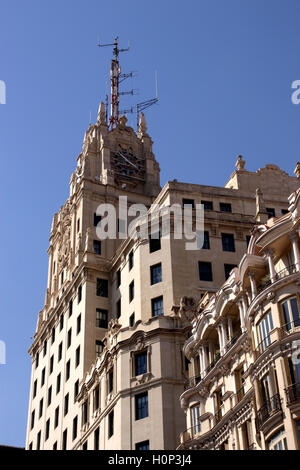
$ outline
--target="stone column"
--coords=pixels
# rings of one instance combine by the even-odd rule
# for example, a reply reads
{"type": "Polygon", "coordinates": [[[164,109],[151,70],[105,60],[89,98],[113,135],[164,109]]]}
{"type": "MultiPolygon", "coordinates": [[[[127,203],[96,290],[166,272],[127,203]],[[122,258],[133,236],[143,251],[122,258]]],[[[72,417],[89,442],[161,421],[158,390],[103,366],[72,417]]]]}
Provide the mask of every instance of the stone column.
{"type": "Polygon", "coordinates": [[[238,305],[240,320],[241,328],[242,332],[244,332],[246,328],[245,328],[244,311],[243,302],[241,299],[238,303],[238,305]]]}
{"type": "Polygon", "coordinates": [[[274,266],[272,254],[272,250],[267,249],[265,253],[266,253],[267,258],[269,267],[270,279],[272,283],[275,282],[276,278],[276,274],[274,266]]]}
{"type": "Polygon", "coordinates": [[[251,288],[251,297],[252,301],[253,301],[257,294],[257,289],[255,279],[255,273],[251,272],[249,272],[248,275],[250,280],[251,288]]]}
{"type": "Polygon", "coordinates": [[[300,267],[300,260],[299,241],[299,237],[297,233],[292,233],[290,236],[291,241],[292,245],[294,259],[294,263],[296,267],[296,271],[298,271],[299,273],[300,267]]]}
{"type": "Polygon", "coordinates": [[[223,340],[223,344],[224,352],[225,354],[226,349],[227,341],[228,343],[227,333],[224,321],[222,321],[221,326],[223,340]]]}
{"type": "Polygon", "coordinates": [[[228,317],[228,333],[229,339],[230,341],[233,337],[233,334],[232,319],[229,315],[228,317]]]}
{"type": "Polygon", "coordinates": [[[203,370],[204,372],[203,362],[202,351],[202,347],[200,346],[199,350],[199,354],[200,370],[200,374],[202,377],[203,370]]]}
{"type": "Polygon", "coordinates": [[[219,341],[220,350],[220,354],[223,355],[223,340],[221,328],[221,325],[218,325],[217,329],[219,341]]]}
{"type": "Polygon", "coordinates": [[[206,348],[204,344],[202,347],[203,355],[203,359],[204,371],[206,371],[208,367],[208,361],[207,357],[206,348]]]}

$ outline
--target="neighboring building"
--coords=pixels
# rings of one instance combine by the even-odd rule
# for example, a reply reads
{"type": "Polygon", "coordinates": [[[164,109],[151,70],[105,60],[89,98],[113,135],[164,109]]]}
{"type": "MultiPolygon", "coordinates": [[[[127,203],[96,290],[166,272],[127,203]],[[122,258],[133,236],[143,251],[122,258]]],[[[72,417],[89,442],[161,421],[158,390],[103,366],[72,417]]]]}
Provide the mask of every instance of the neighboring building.
{"type": "MultiPolygon", "coordinates": [[[[251,229],[257,221],[267,216],[266,209],[278,216],[288,208],[286,197],[298,187],[299,178],[291,177],[274,165],[268,165],[254,173],[244,169],[245,162],[239,157],[236,170],[224,188],[181,183],[176,181],[168,182],[161,191],[159,179],[159,166],[152,152],[152,143],[142,114],[138,133],[128,126],[126,118],[122,116],[116,128],[109,130],[105,118],[104,104],[100,104],[97,124],[90,126],[85,135],[82,152],[77,159],[77,168],[70,179],[70,196],[63,207],[54,216],[50,235],[48,281],[44,307],[39,314],[34,341],[29,351],[32,358],[32,370],[26,449],[174,449],[179,444],[178,435],[185,427],[185,418],[179,400],[188,373],[182,350],[191,326],[178,317],[181,296],[199,297],[207,292],[215,292],[240,260],[246,248],[251,229]],[[103,203],[110,203],[118,208],[119,196],[126,196],[129,204],[143,204],[149,209],[154,202],[162,208],[175,204],[194,206],[203,202],[205,207],[205,244],[202,250],[188,252],[185,248],[186,241],[169,238],[138,240],[130,238],[100,241],[95,233],[100,221],[96,208],[103,203]],[[263,195],[255,191],[263,187],[263,195]]],[[[122,233],[126,225],[121,213],[116,225],[122,233]]]]}
{"type": "Polygon", "coordinates": [[[192,333],[184,346],[184,353],[190,361],[190,376],[185,385],[185,390],[181,396],[181,404],[186,413],[187,430],[181,434],[181,443],[178,449],[264,449],[300,449],[300,255],[300,188],[289,197],[289,212],[281,217],[274,217],[254,227],[247,252],[216,294],[204,296],[196,307],[191,298],[181,305],[180,316],[191,321],[192,333]]]}

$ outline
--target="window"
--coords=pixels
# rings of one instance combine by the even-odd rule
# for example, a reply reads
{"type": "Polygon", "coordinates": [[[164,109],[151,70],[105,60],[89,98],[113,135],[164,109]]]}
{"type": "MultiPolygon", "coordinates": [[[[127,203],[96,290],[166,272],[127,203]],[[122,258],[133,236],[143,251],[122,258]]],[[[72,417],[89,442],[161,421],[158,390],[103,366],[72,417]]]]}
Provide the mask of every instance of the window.
{"type": "Polygon", "coordinates": [[[71,317],[73,310],[73,302],[71,299],[69,302],[69,317],[71,317]]]}
{"type": "Polygon", "coordinates": [[[258,345],[260,352],[262,352],[271,344],[271,340],[270,333],[274,328],[273,324],[272,315],[271,311],[269,311],[260,321],[257,325],[257,333],[259,341],[259,345],[258,345]]]}
{"type": "Polygon", "coordinates": [[[41,438],[41,432],[40,430],[37,436],[37,445],[36,450],[40,450],[41,438]]]}
{"type": "Polygon", "coordinates": [[[51,343],[53,344],[55,340],[55,329],[53,326],[51,336],[51,343]]]}
{"type": "Polygon", "coordinates": [[[29,450],[31,451],[33,449],[33,445],[32,441],[29,445],[29,450]]]}
{"type": "Polygon", "coordinates": [[[113,392],[114,384],[114,373],[112,368],[108,373],[108,393],[109,393],[113,392]]]}
{"type": "Polygon", "coordinates": [[[149,448],[149,440],[145,440],[147,441],[141,441],[143,442],[136,443],[135,448],[138,451],[147,450],[145,451],[149,450],[150,446],[149,448]]]}
{"type": "Polygon", "coordinates": [[[81,313],[77,318],[77,326],[76,328],[77,336],[81,330],[81,313]]]}
{"type": "Polygon", "coordinates": [[[149,249],[150,253],[152,253],[161,249],[161,238],[160,233],[158,233],[151,235],[149,238],[149,249]]]}
{"type": "Polygon", "coordinates": [[[35,410],[33,410],[31,414],[31,429],[33,429],[35,420],[35,410]]]}
{"type": "Polygon", "coordinates": [[[275,209],[273,208],[266,208],[266,211],[269,217],[270,218],[275,217],[275,209]]]}
{"type": "Polygon", "coordinates": [[[132,281],[129,286],[129,302],[131,302],[134,298],[134,281],[132,281]]]}
{"type": "Polygon", "coordinates": [[[289,331],[294,328],[300,326],[300,320],[299,309],[297,300],[296,296],[281,303],[283,315],[283,319],[285,326],[285,328],[289,331]]]}
{"type": "Polygon", "coordinates": [[[114,433],[114,410],[113,410],[109,413],[108,418],[108,438],[110,438],[114,433]]]}
{"type": "Polygon", "coordinates": [[[46,422],[45,438],[46,441],[49,437],[50,427],[50,417],[46,422]]]}
{"type": "Polygon", "coordinates": [[[59,420],[59,408],[58,406],[55,410],[55,414],[54,425],[54,429],[58,426],[59,420]]]}
{"type": "Polygon", "coordinates": [[[285,436],[285,432],[286,431],[282,430],[278,432],[268,441],[268,450],[288,450],[286,437],[285,436]]]}
{"type": "Polygon", "coordinates": [[[41,386],[43,386],[45,382],[45,368],[43,368],[41,375],[41,386]]]}
{"type": "Polygon", "coordinates": [[[129,318],[129,326],[132,327],[134,326],[135,322],[135,313],[132,313],[129,318]]]}
{"type": "Polygon", "coordinates": [[[200,405],[195,405],[197,406],[192,407],[192,419],[193,433],[196,434],[201,432],[200,413],[200,405]]]}
{"type": "Polygon", "coordinates": [[[79,365],[80,361],[80,346],[78,346],[77,350],[76,348],[75,363],[76,368],[79,365]]]}
{"type": "Polygon", "coordinates": [[[51,403],[52,399],[52,386],[50,386],[48,390],[48,394],[47,405],[48,407],[51,403]]]}
{"type": "Polygon", "coordinates": [[[72,329],[70,328],[68,332],[67,343],[67,347],[68,349],[71,345],[72,335],[72,329]]]}
{"type": "Polygon", "coordinates": [[[136,353],[134,358],[135,370],[135,376],[138,376],[143,374],[147,372],[147,351],[143,351],[145,352],[137,353],[136,353]]]}
{"type": "Polygon", "coordinates": [[[57,440],[53,445],[53,450],[57,450],[57,440]]]}
{"type": "Polygon", "coordinates": [[[64,271],[62,271],[61,274],[61,285],[63,285],[64,279],[64,271]]]}
{"type": "Polygon", "coordinates": [[[230,273],[236,266],[237,265],[228,264],[224,264],[225,279],[226,281],[229,277],[230,273]]]}
{"type": "Polygon", "coordinates": [[[133,249],[129,254],[129,270],[131,270],[133,268],[134,264],[134,256],[133,249]]]}
{"type": "Polygon", "coordinates": [[[83,404],[82,409],[82,420],[83,424],[86,424],[88,420],[88,403],[86,400],[83,404]]]}
{"type": "Polygon", "coordinates": [[[51,374],[53,372],[54,364],[54,355],[52,355],[50,359],[49,373],[51,374]]]}
{"type": "Polygon", "coordinates": [[[80,228],[80,219],[77,219],[77,232],[79,232],[80,228]]]}
{"type": "Polygon", "coordinates": [[[210,201],[206,201],[202,200],[201,203],[204,207],[204,210],[207,211],[212,211],[213,209],[213,203],[210,201]]]}
{"type": "Polygon", "coordinates": [[[150,267],[151,279],[151,285],[153,285],[157,283],[162,282],[162,268],[161,263],[160,263],[150,267]]]}
{"type": "Polygon", "coordinates": [[[94,240],[93,243],[93,250],[95,254],[100,255],[101,255],[101,241],[99,240],[94,240]]]}
{"type": "Polygon", "coordinates": [[[94,431],[94,450],[99,450],[99,438],[100,434],[99,427],[94,431]]]}
{"type": "Polygon", "coordinates": [[[163,303],[163,296],[162,296],[152,299],[152,317],[165,315],[164,314],[163,303]]]}
{"type": "Polygon", "coordinates": [[[234,235],[232,234],[226,234],[222,233],[221,235],[222,239],[222,245],[223,251],[231,252],[235,252],[235,248],[234,235]]]}
{"type": "Polygon", "coordinates": [[[109,280],[97,278],[96,294],[97,296],[106,297],[108,297],[108,281],[109,280]]]}
{"type": "Polygon", "coordinates": [[[246,236],[246,242],[248,248],[250,242],[251,236],[249,235],[246,236]]]}
{"type": "Polygon", "coordinates": [[[101,216],[100,216],[95,213],[94,214],[94,227],[97,227],[98,224],[101,220],[101,216]]]}
{"type": "Polygon", "coordinates": [[[62,341],[59,345],[58,350],[58,363],[62,358],[62,348],[63,346],[62,341]]]}
{"type": "Polygon", "coordinates": [[[66,382],[70,377],[70,361],[69,359],[66,365],[66,382]]]}
{"type": "Polygon", "coordinates": [[[88,441],[84,442],[82,446],[82,450],[84,451],[88,450],[88,442],[86,442],[88,441]]]}
{"type": "Polygon", "coordinates": [[[37,368],[39,364],[39,354],[37,351],[35,359],[35,367],[37,368]]]}
{"type": "Polygon", "coordinates": [[[45,356],[47,352],[47,340],[45,340],[43,346],[43,356],[45,356]]]}
{"type": "Polygon", "coordinates": [[[117,318],[120,318],[121,314],[121,299],[119,299],[116,304],[116,314],[117,318]]]}
{"type": "Polygon", "coordinates": [[[33,389],[33,399],[36,395],[37,391],[37,378],[34,382],[33,389]]]}
{"type": "Polygon", "coordinates": [[[199,262],[199,279],[202,281],[210,281],[210,283],[213,279],[212,272],[212,264],[209,262],[199,262]]]}
{"type": "Polygon", "coordinates": [[[282,209],[281,212],[282,215],[285,215],[289,213],[289,210],[287,209],[282,209]]]}
{"type": "Polygon", "coordinates": [[[100,309],[96,309],[96,327],[101,328],[108,328],[108,311],[106,310],[100,309]]]}
{"type": "Polygon", "coordinates": [[[74,417],[73,421],[72,438],[74,440],[75,440],[77,436],[78,422],[78,416],[77,416],[75,417],[74,417]]]}
{"type": "Polygon", "coordinates": [[[120,286],[121,282],[121,270],[119,269],[116,273],[116,284],[117,288],[120,286]]]}
{"type": "Polygon", "coordinates": [[[75,400],[79,392],[79,379],[75,382],[74,387],[74,403],[75,401],[75,400]]]}
{"type": "Polygon", "coordinates": [[[204,237],[202,249],[210,249],[210,242],[209,233],[208,231],[204,231],[204,237]]]}
{"type": "Polygon", "coordinates": [[[135,419],[137,420],[142,419],[146,417],[148,417],[148,392],[143,393],[135,396],[135,419]]]}
{"type": "Polygon", "coordinates": [[[69,394],[66,394],[64,401],[64,415],[65,417],[68,413],[69,407],[69,394]]]}
{"type": "Polygon", "coordinates": [[[82,286],[81,284],[78,288],[77,299],[78,297],[78,304],[81,302],[82,298],[82,286]]]}
{"type": "Polygon", "coordinates": [[[64,322],[64,318],[62,314],[60,317],[60,332],[63,328],[64,322]]]}
{"type": "Polygon", "coordinates": [[[230,213],[232,212],[232,208],[230,203],[220,203],[220,211],[223,212],[230,212],[230,213]]]}
{"type": "Polygon", "coordinates": [[[43,413],[43,399],[41,399],[39,405],[39,417],[40,419],[43,413]]]}
{"type": "Polygon", "coordinates": [[[61,374],[59,373],[57,377],[56,384],[56,393],[58,394],[60,392],[61,384],[61,374]]]}
{"type": "Polygon", "coordinates": [[[182,204],[184,209],[185,207],[190,208],[190,206],[193,210],[195,208],[195,204],[193,199],[188,199],[184,198],[183,200],[182,198],[182,204]]]}
{"type": "Polygon", "coordinates": [[[96,340],[96,357],[98,357],[102,354],[104,346],[103,342],[99,340],[96,340]]]}
{"type": "Polygon", "coordinates": [[[62,446],[62,450],[66,450],[67,448],[67,429],[65,429],[63,433],[63,439],[62,446]]]}
{"type": "Polygon", "coordinates": [[[94,397],[93,401],[94,407],[94,411],[98,410],[100,406],[100,388],[101,387],[97,386],[94,391],[93,396],[94,397]]]}

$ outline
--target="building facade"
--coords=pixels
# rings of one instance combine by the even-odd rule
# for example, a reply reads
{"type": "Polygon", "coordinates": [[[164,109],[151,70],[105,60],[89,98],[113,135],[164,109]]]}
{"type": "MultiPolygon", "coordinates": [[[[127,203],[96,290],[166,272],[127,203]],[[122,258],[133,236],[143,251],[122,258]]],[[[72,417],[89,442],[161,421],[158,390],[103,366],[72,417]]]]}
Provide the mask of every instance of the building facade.
{"type": "Polygon", "coordinates": [[[193,333],[184,345],[184,353],[190,361],[190,376],[185,385],[185,390],[181,396],[181,404],[186,413],[187,430],[181,434],[180,449],[233,449],[249,450],[300,449],[300,245],[299,241],[300,223],[300,188],[289,197],[289,212],[281,217],[271,218],[265,223],[256,225],[253,229],[247,252],[242,258],[238,267],[233,269],[228,279],[215,294],[205,296],[191,309],[192,301],[182,305],[180,315],[190,318],[193,333]]]}
{"type": "Polygon", "coordinates": [[[124,116],[115,128],[109,129],[101,102],[96,124],[90,126],[85,135],[82,149],[70,181],[70,196],[53,219],[50,237],[48,279],[44,306],[39,315],[33,343],[29,351],[32,359],[32,369],[26,449],[175,449],[179,444],[179,434],[185,427],[185,415],[179,400],[188,376],[188,364],[182,351],[191,327],[190,322],[179,315],[182,296],[199,298],[207,292],[214,293],[228,276],[233,267],[238,265],[246,249],[252,227],[270,214],[279,216],[288,210],[287,196],[298,188],[300,171],[293,178],[274,165],[267,165],[256,172],[247,172],[243,159],[239,157],[234,171],[224,188],[183,183],[173,180],[160,189],[159,166],[152,151],[152,143],[142,114],[137,133],[128,124],[124,116]],[[137,209],[141,204],[151,213],[154,204],[162,211],[175,204],[192,209],[192,217],[196,218],[196,204],[204,204],[204,248],[197,250],[186,250],[187,239],[174,239],[174,221],[171,217],[171,237],[156,236],[144,239],[127,236],[127,229],[134,218],[131,213],[125,221],[119,202],[121,196],[137,209]],[[102,221],[97,207],[107,203],[116,208],[115,228],[119,236],[104,240],[98,239],[97,230],[102,221]]]}

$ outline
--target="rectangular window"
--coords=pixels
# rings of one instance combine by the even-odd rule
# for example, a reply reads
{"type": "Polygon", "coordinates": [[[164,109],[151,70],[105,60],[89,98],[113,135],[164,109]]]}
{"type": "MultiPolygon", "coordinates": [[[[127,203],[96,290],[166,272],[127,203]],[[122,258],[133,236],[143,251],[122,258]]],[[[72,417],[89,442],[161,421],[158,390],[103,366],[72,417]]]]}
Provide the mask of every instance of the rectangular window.
{"type": "Polygon", "coordinates": [[[100,406],[100,388],[101,387],[97,386],[94,391],[93,396],[94,411],[98,410],[100,406]]]}
{"type": "Polygon", "coordinates": [[[43,413],[43,399],[41,399],[39,405],[39,417],[40,419],[43,413]]]}
{"type": "Polygon", "coordinates": [[[69,317],[71,317],[73,310],[73,302],[71,299],[69,302],[69,317]]]}
{"type": "Polygon", "coordinates": [[[39,364],[39,354],[37,351],[35,359],[35,367],[37,368],[39,364]]]}
{"type": "Polygon", "coordinates": [[[70,360],[68,360],[68,362],[66,364],[66,382],[70,377],[70,360]]]}
{"type": "Polygon", "coordinates": [[[196,434],[201,432],[200,413],[200,405],[199,405],[192,407],[192,419],[193,429],[193,433],[196,434]]]}
{"type": "Polygon", "coordinates": [[[109,393],[113,392],[114,384],[114,372],[112,368],[108,373],[108,393],[109,393]]]}
{"type": "Polygon", "coordinates": [[[75,418],[74,416],[73,423],[72,436],[73,442],[77,437],[78,421],[78,416],[76,416],[75,418]]]}
{"type": "Polygon", "coordinates": [[[234,235],[232,234],[226,234],[222,233],[221,235],[222,239],[222,245],[223,251],[230,252],[235,252],[235,248],[234,235]]]}
{"type": "Polygon", "coordinates": [[[211,282],[213,280],[212,271],[212,264],[209,262],[199,262],[199,279],[202,281],[207,281],[211,282]]]}
{"type": "Polygon", "coordinates": [[[100,255],[101,255],[101,241],[99,240],[94,240],[93,243],[93,250],[95,254],[100,255]]]}
{"type": "Polygon", "coordinates": [[[259,340],[259,351],[262,352],[271,344],[271,341],[270,332],[274,329],[272,315],[271,311],[269,311],[260,321],[257,325],[257,332],[259,340]]]}
{"type": "Polygon", "coordinates": [[[299,309],[297,299],[296,297],[292,297],[281,303],[282,308],[284,325],[287,331],[289,331],[295,328],[300,326],[300,320],[299,309]]]}
{"type": "Polygon", "coordinates": [[[62,358],[62,348],[63,346],[62,341],[59,345],[58,350],[58,363],[62,358]]]}
{"type": "Polygon", "coordinates": [[[48,390],[47,406],[50,406],[52,399],[52,386],[50,386],[48,390]]]}
{"type": "Polygon", "coordinates": [[[114,410],[113,410],[109,413],[108,418],[108,438],[112,437],[112,436],[114,433],[114,410]]]}
{"type": "Polygon", "coordinates": [[[192,207],[190,208],[194,209],[195,207],[195,201],[193,199],[189,199],[183,198],[182,201],[183,208],[187,207],[188,208],[192,207]]]}
{"type": "Polygon", "coordinates": [[[67,450],[67,430],[68,429],[64,430],[63,435],[62,450],[67,450]]]}
{"type": "Polygon", "coordinates": [[[40,430],[37,436],[37,445],[36,450],[40,450],[41,438],[41,432],[40,430]]]}
{"type": "Polygon", "coordinates": [[[87,401],[83,403],[82,410],[82,418],[83,424],[86,424],[88,421],[88,403],[87,401]]]}
{"type": "Polygon", "coordinates": [[[70,328],[68,332],[67,343],[67,347],[68,349],[71,345],[72,337],[72,329],[70,328]]]}
{"type": "Polygon", "coordinates": [[[54,355],[52,355],[50,359],[49,373],[51,374],[53,372],[54,364],[54,355]]]}
{"type": "Polygon", "coordinates": [[[78,346],[77,350],[76,348],[75,363],[76,368],[79,365],[80,361],[80,346],[78,346]]]}
{"type": "Polygon", "coordinates": [[[116,317],[119,318],[120,318],[121,314],[121,299],[119,299],[116,304],[116,317]]]}
{"type": "Polygon", "coordinates": [[[33,429],[35,420],[35,410],[33,410],[31,414],[31,429],[33,429]]]}
{"type": "Polygon", "coordinates": [[[45,436],[45,440],[48,440],[50,431],[50,417],[46,422],[45,436]]]}
{"type": "Polygon", "coordinates": [[[236,266],[237,265],[228,264],[224,264],[225,279],[226,281],[229,277],[230,273],[236,266]]]}
{"type": "Polygon", "coordinates": [[[107,329],[108,327],[108,311],[106,310],[100,309],[96,309],[96,327],[100,328],[104,328],[107,329]]]}
{"type": "Polygon", "coordinates": [[[150,253],[156,252],[157,251],[161,249],[161,236],[159,232],[157,233],[149,236],[149,249],[150,253]]]}
{"type": "Polygon", "coordinates": [[[100,357],[101,353],[102,354],[104,346],[103,342],[99,340],[96,340],[96,357],[100,357]]]}
{"type": "Polygon", "coordinates": [[[60,332],[63,328],[64,322],[64,318],[62,314],[60,317],[60,332]]]}
{"type": "Polygon", "coordinates": [[[202,249],[210,249],[210,242],[209,233],[208,231],[204,231],[204,237],[202,249]]]}
{"type": "Polygon", "coordinates": [[[75,382],[74,387],[74,403],[75,401],[75,400],[79,392],[79,379],[75,382]]]}
{"type": "Polygon", "coordinates": [[[80,228],[80,219],[77,219],[77,234],[79,232],[80,228]]]}
{"type": "Polygon", "coordinates": [[[77,318],[77,324],[76,328],[77,336],[81,330],[81,313],[77,318]]]}
{"type": "Polygon", "coordinates": [[[61,384],[61,374],[59,373],[57,377],[56,386],[56,393],[58,394],[60,392],[61,384]]]}
{"type": "Polygon", "coordinates": [[[57,450],[57,440],[53,445],[53,450],[57,450]]]}
{"type": "Polygon", "coordinates": [[[101,216],[100,216],[95,213],[94,214],[94,227],[97,227],[98,223],[101,222],[101,216]]]}
{"type": "Polygon", "coordinates": [[[43,356],[45,356],[47,352],[47,340],[45,340],[43,346],[43,356]]]}
{"type": "Polygon", "coordinates": [[[43,368],[41,375],[41,386],[43,386],[45,382],[45,368],[43,368]]]}
{"type": "Polygon", "coordinates": [[[81,284],[78,288],[77,299],[78,297],[78,304],[81,302],[82,298],[82,286],[81,284]]]}
{"type": "Polygon", "coordinates": [[[134,281],[132,281],[129,286],[129,302],[131,302],[134,298],[134,281]]]}
{"type": "Polygon", "coordinates": [[[119,269],[116,273],[116,283],[117,289],[121,284],[121,270],[119,269]]]}
{"type": "Polygon", "coordinates": [[[69,409],[69,394],[66,394],[65,398],[64,399],[64,415],[65,417],[68,413],[69,409]]]}
{"type": "Polygon", "coordinates": [[[266,211],[269,217],[270,218],[275,217],[275,209],[273,208],[266,208],[266,211]]]}
{"type": "Polygon", "coordinates": [[[232,208],[230,203],[220,203],[220,211],[223,212],[227,212],[231,213],[232,212],[232,208]]]}
{"type": "Polygon", "coordinates": [[[145,352],[137,353],[136,353],[134,357],[135,369],[135,376],[138,376],[147,373],[147,351],[143,351],[145,352]]]}
{"type": "Polygon", "coordinates": [[[132,327],[134,326],[135,322],[135,313],[132,313],[129,318],[129,326],[132,327]]]}
{"type": "Polygon", "coordinates": [[[33,386],[33,397],[34,399],[37,393],[37,379],[36,379],[33,386]]]}
{"type": "Polygon", "coordinates": [[[146,417],[148,417],[148,392],[143,393],[135,396],[135,419],[137,420],[142,419],[146,417]]]}
{"type": "Polygon", "coordinates": [[[159,263],[150,267],[151,281],[151,285],[162,282],[162,267],[161,263],[159,263]]]}
{"type": "Polygon", "coordinates": [[[99,427],[94,431],[94,450],[99,450],[99,438],[100,434],[99,427]]]}
{"type": "Polygon", "coordinates": [[[58,406],[55,410],[55,414],[54,425],[54,429],[58,426],[59,420],[59,408],[58,406]]]}
{"type": "Polygon", "coordinates": [[[145,440],[147,441],[144,441],[136,443],[135,448],[137,451],[141,451],[145,450],[146,451],[150,449],[149,444],[149,440],[145,440]]]}
{"type": "Polygon", "coordinates": [[[51,336],[51,343],[53,344],[55,340],[55,329],[53,326],[51,336]]]}
{"type": "Polygon", "coordinates": [[[134,264],[134,256],[133,249],[129,254],[129,270],[131,270],[133,268],[134,264]]]}
{"type": "Polygon", "coordinates": [[[246,237],[246,244],[248,248],[250,241],[251,237],[252,236],[248,235],[246,237]]]}
{"type": "Polygon", "coordinates": [[[108,280],[106,279],[102,279],[98,278],[97,280],[96,293],[97,296],[106,297],[108,297],[108,280]]]}
{"type": "Polygon", "coordinates": [[[287,209],[282,209],[281,212],[282,215],[285,215],[289,213],[289,210],[287,209]]]}
{"type": "Polygon", "coordinates": [[[212,211],[213,209],[213,205],[212,201],[206,201],[202,200],[201,203],[204,207],[204,211],[212,211]]]}
{"type": "Polygon", "coordinates": [[[162,296],[152,299],[152,317],[165,315],[164,314],[163,301],[163,296],[162,296]]]}

